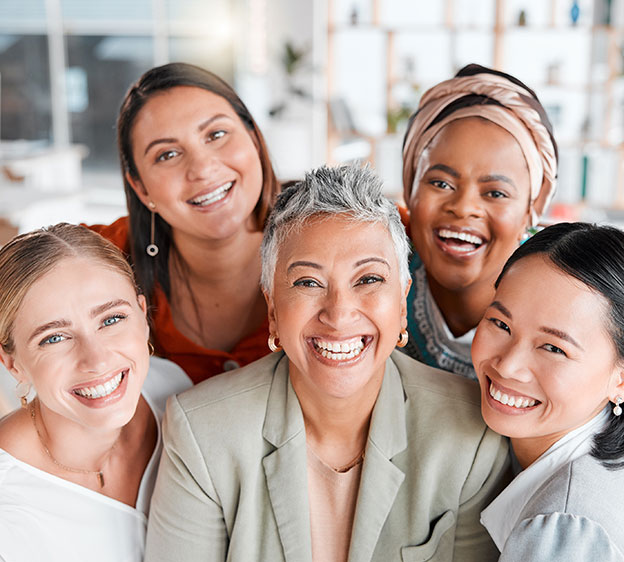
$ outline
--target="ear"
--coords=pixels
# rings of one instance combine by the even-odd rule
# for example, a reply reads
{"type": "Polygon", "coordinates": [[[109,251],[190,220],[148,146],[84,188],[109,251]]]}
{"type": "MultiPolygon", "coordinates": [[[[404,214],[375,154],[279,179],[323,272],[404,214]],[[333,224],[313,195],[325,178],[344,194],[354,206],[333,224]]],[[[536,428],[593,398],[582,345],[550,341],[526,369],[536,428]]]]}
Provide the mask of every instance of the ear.
{"type": "Polygon", "coordinates": [[[401,315],[401,328],[406,330],[407,326],[407,297],[411,288],[412,280],[410,279],[407,283],[402,293],[401,302],[401,307],[400,311],[401,315]]]}
{"type": "Polygon", "coordinates": [[[131,187],[141,202],[149,209],[150,197],[139,178],[133,178],[129,172],[125,172],[125,178],[127,182],[131,187]]]}
{"type": "Polygon", "coordinates": [[[274,334],[277,336],[278,333],[277,328],[277,322],[273,297],[263,290],[263,294],[265,298],[267,305],[268,316],[269,324],[269,330],[270,334],[274,334]]]}
{"type": "Polygon", "coordinates": [[[17,382],[19,382],[27,378],[21,373],[21,369],[16,364],[15,359],[13,355],[8,353],[0,346],[0,360],[5,367],[17,382]]]}
{"type": "Polygon", "coordinates": [[[615,398],[618,396],[624,399],[624,364],[619,364],[617,369],[614,374],[612,384],[610,389],[609,400],[615,403],[615,398]]]}
{"type": "Polygon", "coordinates": [[[149,323],[147,320],[147,306],[146,299],[144,295],[141,294],[137,296],[137,300],[140,307],[143,313],[145,319],[146,331],[146,337],[149,338],[149,334],[150,330],[149,327],[149,323]]]}

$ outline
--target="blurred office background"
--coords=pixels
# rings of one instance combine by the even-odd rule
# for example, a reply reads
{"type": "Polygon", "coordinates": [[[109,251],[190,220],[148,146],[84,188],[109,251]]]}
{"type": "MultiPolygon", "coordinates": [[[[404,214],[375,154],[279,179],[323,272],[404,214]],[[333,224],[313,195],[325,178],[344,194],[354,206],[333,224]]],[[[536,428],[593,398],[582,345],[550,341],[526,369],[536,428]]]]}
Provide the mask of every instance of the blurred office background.
{"type": "Polygon", "coordinates": [[[472,61],[511,72],[536,90],[552,118],[561,153],[560,179],[554,216],[619,221],[624,202],[624,0],[108,0],[104,3],[81,0],[0,0],[0,221],[0,244],[9,234],[60,220],[109,222],[125,211],[116,151],[114,125],[119,103],[130,84],[149,67],[171,61],[187,61],[211,69],[233,85],[261,125],[281,179],[296,179],[305,169],[327,162],[370,160],[383,177],[389,194],[401,197],[401,141],[407,120],[425,89],[472,61]]]}

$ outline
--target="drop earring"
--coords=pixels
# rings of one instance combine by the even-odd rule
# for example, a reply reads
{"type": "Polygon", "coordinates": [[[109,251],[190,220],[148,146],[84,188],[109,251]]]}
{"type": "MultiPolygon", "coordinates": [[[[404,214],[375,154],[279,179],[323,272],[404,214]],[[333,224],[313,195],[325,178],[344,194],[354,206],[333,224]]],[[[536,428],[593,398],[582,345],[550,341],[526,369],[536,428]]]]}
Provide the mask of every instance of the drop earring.
{"type": "Polygon", "coordinates": [[[30,393],[31,388],[31,384],[25,381],[19,381],[15,388],[15,393],[19,400],[22,408],[26,408],[28,404],[28,396],[30,393]]]}
{"type": "Polygon", "coordinates": [[[150,200],[149,205],[151,215],[150,238],[150,242],[146,249],[146,254],[153,258],[159,253],[159,247],[155,243],[155,213],[154,209],[156,208],[155,204],[150,200]]]}
{"type": "Polygon", "coordinates": [[[621,415],[623,411],[621,406],[619,405],[624,401],[621,396],[617,396],[615,399],[615,406],[613,409],[613,414],[616,416],[621,416],[621,415]]]}

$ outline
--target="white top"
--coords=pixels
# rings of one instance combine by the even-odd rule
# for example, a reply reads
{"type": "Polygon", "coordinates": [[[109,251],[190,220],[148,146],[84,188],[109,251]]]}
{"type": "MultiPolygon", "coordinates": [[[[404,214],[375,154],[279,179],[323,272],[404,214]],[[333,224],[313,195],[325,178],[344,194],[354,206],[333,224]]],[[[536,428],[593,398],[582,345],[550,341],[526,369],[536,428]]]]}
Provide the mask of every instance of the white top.
{"type": "Polygon", "coordinates": [[[135,508],[91,490],[38,469],[18,460],[0,448],[0,562],[85,562],[140,562],[143,558],[148,508],[155,481],[162,444],[160,426],[167,397],[191,387],[191,381],[181,368],[168,360],[152,357],[148,374],[142,392],[157,421],[158,431],[157,444],[142,479],[135,508]]]}
{"type": "Polygon", "coordinates": [[[609,418],[610,411],[608,407],[584,425],[567,434],[553,445],[527,468],[518,474],[515,478],[489,506],[481,512],[481,522],[488,531],[498,549],[502,552],[506,542],[518,522],[519,517],[528,502],[544,482],[563,466],[588,453],[592,447],[594,435],[603,429],[609,418]]]}

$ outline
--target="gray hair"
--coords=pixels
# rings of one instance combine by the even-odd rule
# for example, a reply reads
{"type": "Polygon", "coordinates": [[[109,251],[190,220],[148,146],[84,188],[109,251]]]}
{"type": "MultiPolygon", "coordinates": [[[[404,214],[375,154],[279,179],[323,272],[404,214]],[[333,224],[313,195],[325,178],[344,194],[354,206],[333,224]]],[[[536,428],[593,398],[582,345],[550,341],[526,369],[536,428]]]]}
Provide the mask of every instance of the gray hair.
{"type": "Polygon", "coordinates": [[[262,264],[261,284],[264,291],[271,294],[278,255],[282,244],[289,235],[298,230],[312,217],[320,216],[342,215],[355,222],[380,223],[386,227],[391,237],[399,266],[401,286],[406,287],[410,279],[408,260],[410,249],[407,237],[396,206],[382,195],[382,182],[368,165],[362,168],[355,165],[332,167],[323,166],[305,174],[304,180],[282,191],[278,198],[265,226],[264,235],[261,248],[262,264]]]}

